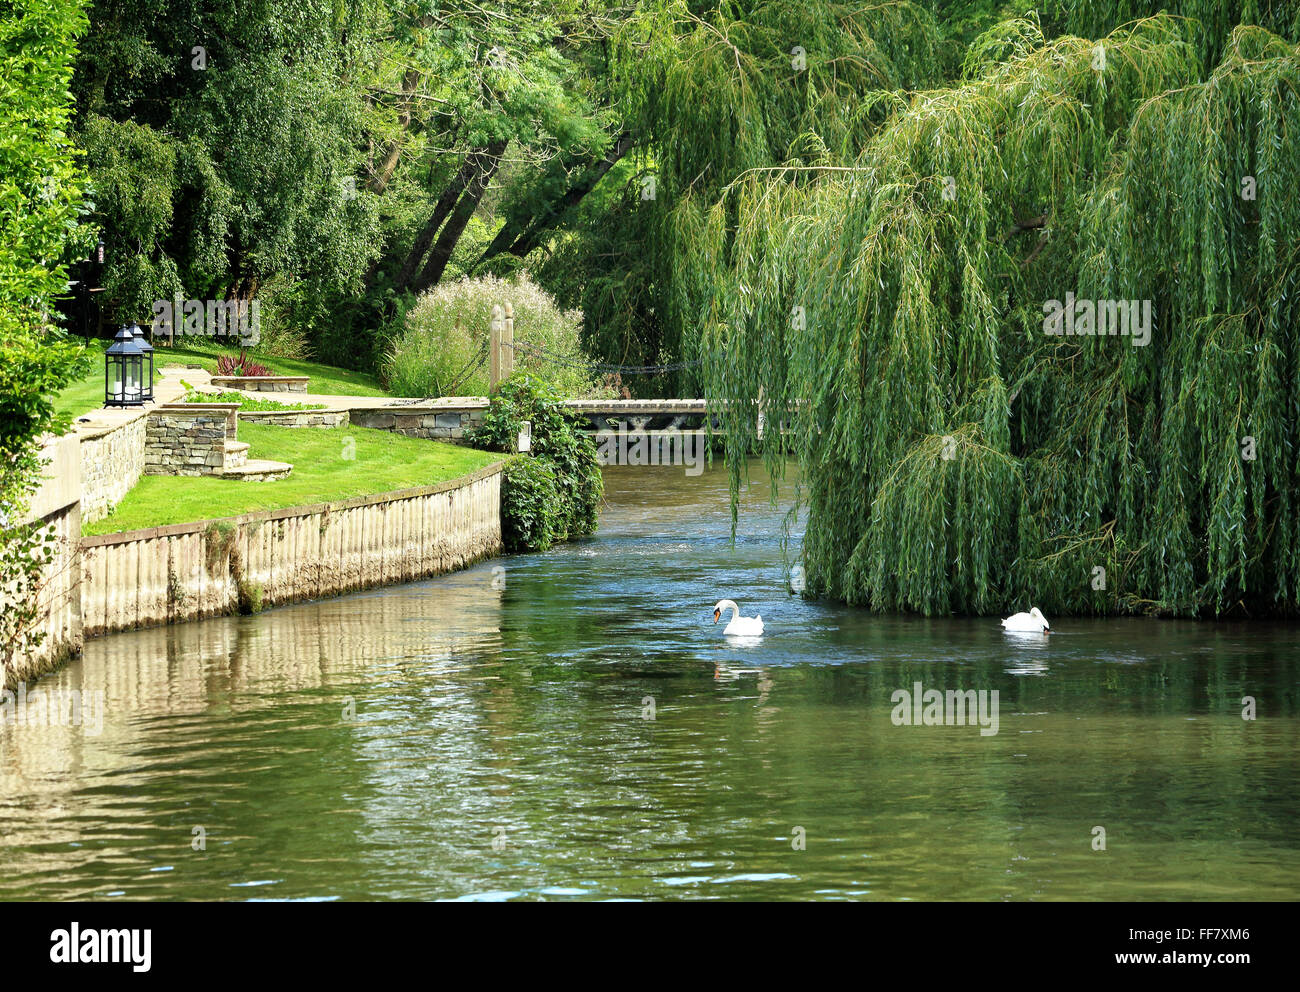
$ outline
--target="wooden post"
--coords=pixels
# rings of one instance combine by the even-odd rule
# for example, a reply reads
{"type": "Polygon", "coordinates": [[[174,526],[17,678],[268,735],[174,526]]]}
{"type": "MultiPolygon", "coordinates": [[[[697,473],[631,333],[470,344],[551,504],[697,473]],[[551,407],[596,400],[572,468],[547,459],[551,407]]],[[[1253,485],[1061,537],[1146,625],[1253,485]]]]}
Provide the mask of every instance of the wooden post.
{"type": "Polygon", "coordinates": [[[490,393],[496,393],[501,378],[501,339],[504,322],[502,307],[498,305],[494,305],[491,311],[489,353],[490,377],[490,393]]]}
{"type": "Polygon", "coordinates": [[[503,355],[502,370],[503,378],[507,378],[514,372],[514,320],[513,307],[510,302],[505,302],[504,308],[503,343],[505,347],[503,355]]]}

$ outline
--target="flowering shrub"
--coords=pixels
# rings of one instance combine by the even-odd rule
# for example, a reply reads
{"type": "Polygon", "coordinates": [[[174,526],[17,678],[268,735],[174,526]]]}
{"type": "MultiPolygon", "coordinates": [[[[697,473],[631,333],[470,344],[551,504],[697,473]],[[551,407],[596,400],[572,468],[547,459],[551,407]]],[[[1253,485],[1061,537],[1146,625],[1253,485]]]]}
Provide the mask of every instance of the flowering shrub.
{"type": "Polygon", "coordinates": [[[407,314],[404,328],[395,338],[380,368],[386,387],[397,395],[412,396],[486,395],[489,389],[489,364],[487,354],[493,305],[511,303],[514,315],[514,369],[542,374],[566,396],[611,395],[611,389],[598,390],[588,361],[579,344],[582,311],[561,311],[551,296],[522,271],[505,280],[491,275],[440,284],[421,297],[407,314]]]}
{"type": "Polygon", "coordinates": [[[271,369],[249,358],[246,349],[242,349],[238,356],[230,355],[218,355],[216,366],[218,376],[266,376],[274,374],[271,369]]]}

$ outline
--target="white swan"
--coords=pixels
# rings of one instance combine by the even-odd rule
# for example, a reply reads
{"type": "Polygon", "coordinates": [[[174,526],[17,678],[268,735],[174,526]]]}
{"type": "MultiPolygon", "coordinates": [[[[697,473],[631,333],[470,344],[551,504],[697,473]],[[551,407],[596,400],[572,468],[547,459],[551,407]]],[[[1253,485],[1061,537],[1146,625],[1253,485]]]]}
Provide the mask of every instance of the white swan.
{"type": "Polygon", "coordinates": [[[737,604],[729,599],[723,599],[716,604],[713,614],[716,625],[723,610],[729,608],[732,612],[728,623],[724,630],[724,635],[762,635],[764,626],[761,616],[750,618],[740,616],[737,604]]]}
{"type": "Polygon", "coordinates": [[[1018,613],[1001,621],[1003,628],[1011,632],[1023,632],[1050,633],[1051,629],[1047,620],[1037,607],[1032,607],[1028,613],[1018,613]]]}

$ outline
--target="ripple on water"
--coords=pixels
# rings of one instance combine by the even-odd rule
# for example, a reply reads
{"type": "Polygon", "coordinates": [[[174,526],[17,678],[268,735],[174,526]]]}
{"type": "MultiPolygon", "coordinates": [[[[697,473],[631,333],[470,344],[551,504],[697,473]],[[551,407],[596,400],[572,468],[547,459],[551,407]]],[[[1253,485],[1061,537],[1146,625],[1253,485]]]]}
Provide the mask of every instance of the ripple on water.
{"type": "Polygon", "coordinates": [[[700,475],[609,471],[599,535],[534,556],[504,558],[437,579],[236,617],[90,640],[81,660],[41,684],[105,693],[103,728],[0,726],[0,897],[319,900],[409,898],[459,901],[705,899],[1294,899],[1299,893],[1296,693],[1300,635],[1288,626],[1056,619],[1057,633],[1032,645],[1009,644],[995,619],[887,617],[790,596],[780,549],[781,508],[768,507],[764,486],[752,493],[732,544],[725,472],[700,475]],[[970,726],[894,726],[891,693],[922,687],[999,691],[1000,733],[986,737],[970,726]],[[711,622],[711,604],[726,596],[769,625],[756,645],[730,645],[711,622]],[[1103,861],[1092,856],[1090,830],[1104,822],[1115,839],[1103,861]],[[1271,701],[1267,719],[1241,720],[1242,695],[1271,701]],[[201,827],[206,848],[190,848],[201,827]]]}

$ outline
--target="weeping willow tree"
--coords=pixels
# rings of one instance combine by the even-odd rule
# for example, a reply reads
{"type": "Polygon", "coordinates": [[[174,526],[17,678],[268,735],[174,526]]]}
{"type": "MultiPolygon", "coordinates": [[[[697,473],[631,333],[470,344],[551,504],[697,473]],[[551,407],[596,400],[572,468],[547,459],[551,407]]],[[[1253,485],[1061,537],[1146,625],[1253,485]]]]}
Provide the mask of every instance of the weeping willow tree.
{"type": "Polygon", "coordinates": [[[1300,34],[1300,7],[1292,0],[1043,0],[1037,6],[1045,21],[1059,26],[1060,32],[1089,37],[1101,37],[1118,26],[1162,12],[1186,19],[1189,40],[1201,61],[1202,69],[1206,72],[1218,62],[1236,26],[1243,24],[1257,25],[1292,38],[1300,34]]]}
{"type": "MultiPolygon", "coordinates": [[[[695,301],[713,288],[689,259],[724,188],[741,174],[790,161],[824,164],[850,158],[888,117],[902,91],[940,83],[945,68],[941,34],[927,9],[909,2],[857,3],[722,2],[713,7],[672,0],[660,6],[650,5],[623,25],[613,40],[613,60],[620,68],[619,106],[627,127],[636,137],[640,169],[641,233],[658,306],[658,354],[695,362],[700,357],[695,301]]],[[[671,387],[680,395],[695,395],[701,383],[686,372],[671,387]]],[[[731,227],[738,222],[731,199],[723,200],[731,227]]]]}
{"type": "MultiPolygon", "coordinates": [[[[729,160],[734,175],[704,212],[675,215],[679,266],[692,269],[674,301],[685,321],[700,328],[706,395],[719,402],[734,490],[756,448],[778,474],[791,447],[799,460],[806,592],[884,610],[985,613],[1036,603],[1049,612],[1150,612],[1187,615],[1245,610],[1294,614],[1300,604],[1300,534],[1297,530],[1297,414],[1300,410],[1300,197],[1300,48],[1258,26],[1232,29],[1216,67],[1205,72],[1195,22],[1161,15],[1127,25],[1101,38],[1045,37],[1036,20],[1003,23],[971,47],[959,83],[865,100],[891,110],[877,126],[840,126],[852,115],[836,112],[822,159],[794,154],[778,165],[729,160]]],[[[681,178],[694,163],[668,166],[681,178]]]]}

